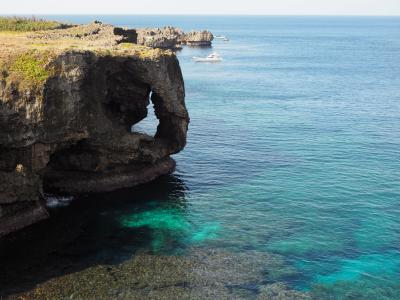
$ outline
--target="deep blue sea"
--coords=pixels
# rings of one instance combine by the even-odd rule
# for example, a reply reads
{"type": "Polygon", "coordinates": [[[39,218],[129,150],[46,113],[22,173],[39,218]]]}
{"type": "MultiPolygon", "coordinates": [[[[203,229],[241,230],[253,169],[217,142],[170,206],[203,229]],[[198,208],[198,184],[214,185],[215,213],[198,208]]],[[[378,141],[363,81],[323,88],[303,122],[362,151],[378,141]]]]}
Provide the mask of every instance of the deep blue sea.
{"type": "MultiPolygon", "coordinates": [[[[76,201],[63,212],[57,212],[63,221],[69,212],[86,211],[81,245],[90,244],[91,251],[84,252],[86,259],[122,259],[140,246],[154,251],[178,253],[188,247],[219,249],[240,253],[254,251],[279,255],[290,270],[274,277],[273,282],[282,282],[297,290],[315,292],[318,299],[400,299],[400,17],[306,17],[148,16],[57,16],[58,19],[81,23],[97,19],[116,25],[135,27],[175,26],[185,29],[210,29],[214,34],[228,36],[229,42],[216,40],[211,48],[184,48],[177,53],[186,85],[186,102],[191,118],[187,147],[175,157],[178,166],[175,174],[130,192],[105,194],[98,199],[80,203],[76,201]],[[219,63],[194,63],[192,56],[206,56],[216,51],[225,59],[219,63]],[[124,233],[126,228],[146,228],[148,235],[133,239],[124,233]],[[118,238],[109,240],[110,233],[118,238]]],[[[155,119],[150,117],[137,127],[148,132],[154,132],[156,124],[155,119]]]]}

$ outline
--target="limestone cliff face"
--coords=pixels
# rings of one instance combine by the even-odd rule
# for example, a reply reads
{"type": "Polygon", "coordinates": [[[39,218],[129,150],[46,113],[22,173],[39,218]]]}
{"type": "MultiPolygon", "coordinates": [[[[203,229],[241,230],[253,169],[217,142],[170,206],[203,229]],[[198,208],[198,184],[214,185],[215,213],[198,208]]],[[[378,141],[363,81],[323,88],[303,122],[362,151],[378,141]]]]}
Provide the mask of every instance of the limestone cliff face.
{"type": "Polygon", "coordinates": [[[184,84],[178,61],[173,52],[119,45],[109,49],[86,49],[80,50],[72,48],[12,51],[0,63],[0,236],[28,225],[47,217],[48,213],[43,203],[43,189],[70,194],[107,191],[132,186],[152,180],[158,176],[172,172],[176,166],[170,155],[179,152],[185,145],[189,119],[184,100],[184,84]],[[146,117],[151,101],[159,123],[155,137],[131,131],[132,126],[146,117]]]}
{"type": "Polygon", "coordinates": [[[202,30],[204,31],[193,31],[185,35],[184,40],[187,45],[194,46],[211,46],[211,42],[213,41],[214,37],[212,33],[206,30],[202,30]]]}
{"type": "Polygon", "coordinates": [[[201,31],[194,31],[186,33],[182,30],[178,28],[170,27],[165,27],[163,28],[158,28],[136,29],[137,37],[137,44],[144,45],[149,47],[158,48],[165,48],[170,49],[179,48],[183,45],[196,46],[211,46],[212,42],[214,38],[213,34],[209,31],[205,30],[201,31]]]}

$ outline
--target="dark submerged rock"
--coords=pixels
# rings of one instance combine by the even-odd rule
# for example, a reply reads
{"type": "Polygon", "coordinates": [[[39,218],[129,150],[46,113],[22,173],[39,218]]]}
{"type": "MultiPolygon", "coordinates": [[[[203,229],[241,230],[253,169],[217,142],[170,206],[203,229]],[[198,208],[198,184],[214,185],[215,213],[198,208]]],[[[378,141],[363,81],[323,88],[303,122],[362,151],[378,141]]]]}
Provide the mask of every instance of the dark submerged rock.
{"type": "Polygon", "coordinates": [[[293,270],[286,267],[281,257],[271,254],[254,251],[235,253],[219,249],[210,250],[198,249],[188,249],[184,255],[168,255],[139,252],[122,263],[114,265],[96,265],[77,272],[60,276],[39,284],[29,291],[10,295],[10,299],[26,298],[31,299],[40,299],[44,298],[57,299],[196,299],[242,299],[277,300],[312,300],[308,294],[292,290],[280,283],[268,284],[264,285],[267,277],[268,281],[275,279],[269,275],[274,269],[285,269],[286,274],[292,274],[293,270]]]}

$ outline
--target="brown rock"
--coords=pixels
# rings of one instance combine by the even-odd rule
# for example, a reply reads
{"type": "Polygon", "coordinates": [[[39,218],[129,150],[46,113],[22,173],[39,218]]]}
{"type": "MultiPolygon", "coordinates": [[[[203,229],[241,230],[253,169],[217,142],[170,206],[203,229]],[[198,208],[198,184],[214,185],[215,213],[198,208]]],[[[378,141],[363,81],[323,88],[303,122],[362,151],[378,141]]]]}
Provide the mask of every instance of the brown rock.
{"type": "Polygon", "coordinates": [[[189,33],[184,36],[184,40],[187,45],[194,46],[210,46],[214,38],[212,33],[206,30],[197,32],[194,31],[189,33]]]}
{"type": "Polygon", "coordinates": [[[165,27],[161,29],[160,28],[150,29],[137,29],[138,36],[137,41],[138,44],[143,45],[150,47],[157,48],[167,48],[171,49],[178,48],[186,44],[192,46],[211,46],[212,41],[214,37],[211,32],[205,30],[203,31],[193,31],[187,34],[180,29],[172,27],[165,27]]]}

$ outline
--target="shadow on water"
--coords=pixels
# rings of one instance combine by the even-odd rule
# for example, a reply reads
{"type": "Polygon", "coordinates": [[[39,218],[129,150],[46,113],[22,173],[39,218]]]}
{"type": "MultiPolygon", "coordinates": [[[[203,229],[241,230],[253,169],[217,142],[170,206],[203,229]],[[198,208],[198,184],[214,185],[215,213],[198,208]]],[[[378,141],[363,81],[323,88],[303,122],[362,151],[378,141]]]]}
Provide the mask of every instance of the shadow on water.
{"type": "MultiPolygon", "coordinates": [[[[79,271],[98,264],[118,264],[128,259],[139,249],[147,249],[154,250],[154,245],[157,235],[153,235],[154,228],[143,222],[134,226],[125,226],[123,222],[129,222],[131,216],[163,207],[179,211],[184,218],[187,204],[185,197],[187,189],[183,181],[175,176],[164,176],[153,182],[138,187],[107,193],[77,197],[68,207],[51,209],[51,218],[0,240],[0,296],[4,296],[30,290],[37,284],[58,276],[79,271]]],[[[179,242],[177,237],[174,242],[179,242]]]]}

